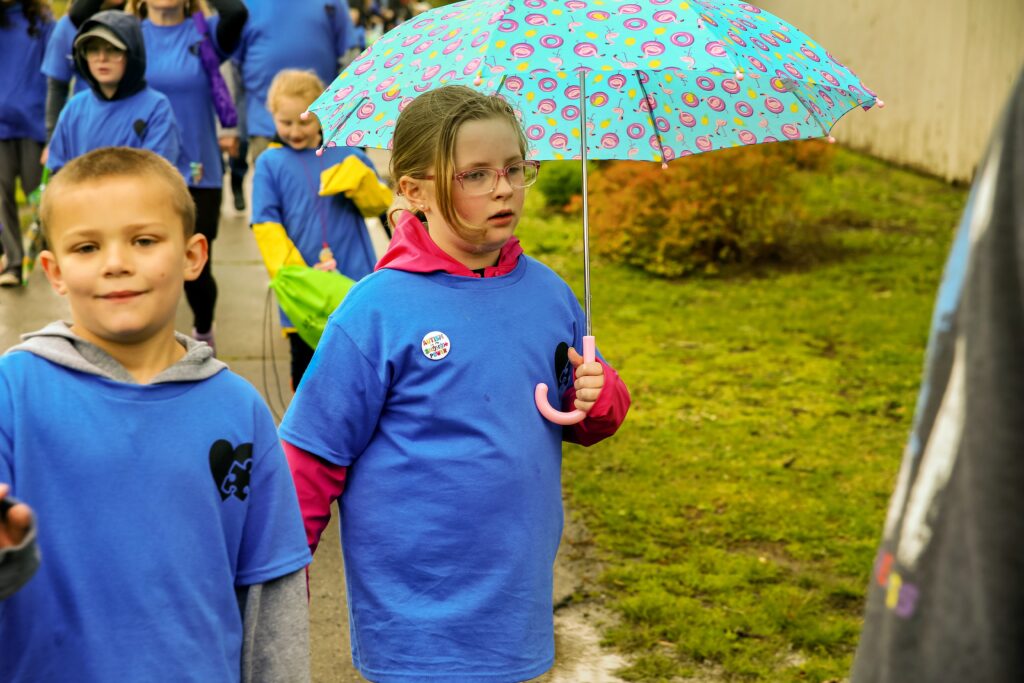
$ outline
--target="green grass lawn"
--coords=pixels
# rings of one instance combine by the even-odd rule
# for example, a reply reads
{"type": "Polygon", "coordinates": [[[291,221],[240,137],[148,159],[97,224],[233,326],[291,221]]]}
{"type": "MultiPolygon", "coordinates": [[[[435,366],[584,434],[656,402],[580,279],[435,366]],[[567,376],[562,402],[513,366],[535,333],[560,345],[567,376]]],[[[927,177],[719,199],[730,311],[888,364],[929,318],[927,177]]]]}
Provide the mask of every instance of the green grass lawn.
{"type": "MultiPolygon", "coordinates": [[[[965,191],[840,149],[830,173],[805,177],[806,187],[797,198],[828,228],[828,247],[817,262],[797,268],[728,272],[712,278],[662,281],[630,268],[599,262],[592,263],[594,331],[603,354],[620,371],[634,397],[630,415],[617,436],[591,449],[567,448],[565,456],[565,489],[572,508],[589,530],[606,569],[593,591],[620,619],[604,634],[607,644],[629,653],[634,664],[619,674],[632,681],[660,681],[710,671],[723,680],[828,681],[846,677],[859,634],[864,593],[884,514],[913,415],[932,308],[946,254],[965,199],[965,191]]],[[[519,232],[526,250],[557,269],[582,297],[580,220],[549,216],[535,193],[519,232]]]]}

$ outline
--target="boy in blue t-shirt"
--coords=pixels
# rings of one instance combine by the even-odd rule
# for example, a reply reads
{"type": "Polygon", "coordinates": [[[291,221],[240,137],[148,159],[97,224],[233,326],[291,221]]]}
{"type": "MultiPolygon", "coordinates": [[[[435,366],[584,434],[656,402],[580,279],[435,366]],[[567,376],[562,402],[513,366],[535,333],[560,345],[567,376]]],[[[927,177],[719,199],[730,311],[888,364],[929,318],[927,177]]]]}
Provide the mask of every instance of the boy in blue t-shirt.
{"type": "Polygon", "coordinates": [[[30,335],[0,358],[0,482],[11,482],[11,493],[33,510],[42,562],[35,577],[0,606],[0,681],[287,681],[308,680],[308,617],[304,569],[310,560],[294,488],[270,412],[256,390],[214,358],[209,347],[175,331],[174,324],[185,281],[197,277],[207,258],[205,237],[194,232],[195,208],[181,174],[152,152],[125,148],[98,149],[72,161],[51,181],[42,199],[41,220],[50,248],[39,256],[52,288],[69,300],[72,323],[56,322],[30,335]]]}
{"type": "Polygon", "coordinates": [[[88,82],[91,89],[73,96],[61,113],[49,145],[47,166],[54,174],[72,159],[100,147],[123,146],[151,150],[168,160],[187,178],[190,172],[187,160],[182,152],[181,133],[170,103],[166,96],[148,87],[145,80],[146,56],[139,19],[118,10],[107,10],[96,14],[82,25],[74,41],[74,56],[77,69],[88,82]]]}

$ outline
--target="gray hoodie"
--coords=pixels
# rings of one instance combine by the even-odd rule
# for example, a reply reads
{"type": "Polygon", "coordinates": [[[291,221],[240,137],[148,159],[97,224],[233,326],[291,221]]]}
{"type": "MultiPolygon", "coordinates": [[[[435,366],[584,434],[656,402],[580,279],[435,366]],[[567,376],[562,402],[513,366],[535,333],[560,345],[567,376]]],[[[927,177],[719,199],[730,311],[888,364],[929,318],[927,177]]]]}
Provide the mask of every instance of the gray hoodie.
{"type": "MultiPolygon", "coordinates": [[[[304,569],[265,583],[235,589],[244,628],[240,679],[245,683],[257,681],[277,683],[304,682],[310,680],[309,656],[308,604],[304,569]]],[[[74,334],[65,322],[53,322],[38,332],[22,335],[22,343],[10,348],[7,353],[28,352],[66,368],[120,382],[138,384],[121,364],[102,349],[74,334]]],[[[210,378],[228,367],[214,357],[210,346],[176,332],[175,338],[186,350],[185,356],[155,377],[150,383],[194,382],[210,378]]],[[[0,551],[0,594],[5,581],[28,580],[38,563],[38,553],[34,546],[35,532],[33,527],[23,543],[16,548],[0,551]]]]}

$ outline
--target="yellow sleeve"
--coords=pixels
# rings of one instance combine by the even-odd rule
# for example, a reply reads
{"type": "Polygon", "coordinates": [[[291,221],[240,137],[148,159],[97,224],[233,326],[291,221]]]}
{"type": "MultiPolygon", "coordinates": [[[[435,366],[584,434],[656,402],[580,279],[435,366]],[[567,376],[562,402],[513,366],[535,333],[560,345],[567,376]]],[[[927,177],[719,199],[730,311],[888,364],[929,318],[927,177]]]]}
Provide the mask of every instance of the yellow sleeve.
{"type": "Polygon", "coordinates": [[[252,230],[263,259],[271,278],[275,276],[280,267],[286,265],[294,265],[307,266],[300,252],[288,236],[283,225],[272,222],[266,222],[252,225],[252,230]]]}
{"type": "Polygon", "coordinates": [[[377,178],[376,173],[357,156],[353,154],[340,163],[330,167],[322,172],[320,178],[320,196],[327,196],[342,193],[355,203],[364,217],[378,216],[389,207],[393,199],[391,190],[377,178]]]}

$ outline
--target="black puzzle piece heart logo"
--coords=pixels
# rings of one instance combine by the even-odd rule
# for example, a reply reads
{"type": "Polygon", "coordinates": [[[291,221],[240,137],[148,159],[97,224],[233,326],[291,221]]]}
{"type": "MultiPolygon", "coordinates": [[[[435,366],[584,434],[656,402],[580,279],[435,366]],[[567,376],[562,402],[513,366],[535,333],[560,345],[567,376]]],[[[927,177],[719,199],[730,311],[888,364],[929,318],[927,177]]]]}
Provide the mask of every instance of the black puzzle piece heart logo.
{"type": "Polygon", "coordinates": [[[248,497],[253,464],[251,443],[240,444],[237,448],[232,446],[228,441],[221,439],[213,443],[209,452],[210,469],[216,486],[223,502],[233,495],[243,501],[248,497]]]}
{"type": "Polygon", "coordinates": [[[142,138],[148,124],[142,119],[138,119],[133,122],[133,128],[138,137],[142,138]]]}

